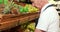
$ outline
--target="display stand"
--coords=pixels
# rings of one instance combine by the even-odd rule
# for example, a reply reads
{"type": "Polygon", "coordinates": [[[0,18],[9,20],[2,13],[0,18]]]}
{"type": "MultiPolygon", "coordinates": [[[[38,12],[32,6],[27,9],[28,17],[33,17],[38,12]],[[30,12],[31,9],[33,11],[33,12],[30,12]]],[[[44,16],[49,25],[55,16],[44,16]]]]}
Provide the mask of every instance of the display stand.
{"type": "Polygon", "coordinates": [[[1,16],[0,23],[0,30],[4,30],[12,28],[18,26],[27,22],[35,19],[39,17],[39,12],[35,13],[31,13],[19,15],[12,15],[8,14],[10,15],[5,15],[1,16]]]}

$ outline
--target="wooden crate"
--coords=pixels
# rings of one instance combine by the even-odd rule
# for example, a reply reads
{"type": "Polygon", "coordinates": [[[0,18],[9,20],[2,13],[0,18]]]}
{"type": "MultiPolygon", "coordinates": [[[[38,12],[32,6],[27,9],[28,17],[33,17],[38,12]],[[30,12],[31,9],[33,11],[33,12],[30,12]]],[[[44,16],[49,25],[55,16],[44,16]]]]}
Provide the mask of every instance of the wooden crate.
{"type": "Polygon", "coordinates": [[[39,17],[39,13],[33,13],[31,14],[30,12],[29,14],[17,15],[10,15],[12,16],[5,15],[1,17],[0,22],[0,30],[4,30],[12,28],[22,24],[32,20],[38,18],[39,17]]]}

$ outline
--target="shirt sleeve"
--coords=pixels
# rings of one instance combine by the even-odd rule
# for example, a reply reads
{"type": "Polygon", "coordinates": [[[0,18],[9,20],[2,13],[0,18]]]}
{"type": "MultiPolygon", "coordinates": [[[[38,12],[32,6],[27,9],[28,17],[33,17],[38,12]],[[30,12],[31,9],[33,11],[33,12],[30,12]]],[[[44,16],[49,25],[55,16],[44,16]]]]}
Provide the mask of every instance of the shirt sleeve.
{"type": "Polygon", "coordinates": [[[54,13],[50,13],[53,11],[53,8],[51,12],[50,8],[49,8],[47,9],[40,14],[40,19],[39,17],[38,23],[36,27],[36,29],[41,29],[39,30],[47,31],[50,23],[52,20],[52,16],[50,16],[54,13]]]}

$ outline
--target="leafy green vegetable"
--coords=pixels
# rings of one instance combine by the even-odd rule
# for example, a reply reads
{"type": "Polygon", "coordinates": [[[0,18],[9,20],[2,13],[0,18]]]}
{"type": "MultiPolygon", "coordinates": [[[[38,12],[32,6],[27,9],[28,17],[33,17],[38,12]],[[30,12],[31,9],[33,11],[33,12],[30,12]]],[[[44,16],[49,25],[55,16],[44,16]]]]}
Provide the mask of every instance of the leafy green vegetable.
{"type": "Polygon", "coordinates": [[[24,7],[20,6],[19,8],[19,12],[22,13],[24,12],[24,7]]]}
{"type": "Polygon", "coordinates": [[[28,12],[28,7],[24,7],[24,12],[28,12]]]}
{"type": "Polygon", "coordinates": [[[5,5],[8,4],[8,0],[4,0],[4,3],[5,5]]]}
{"type": "MultiPolygon", "coordinates": [[[[13,4],[14,4],[13,0],[9,3],[5,4],[5,7],[3,13],[5,14],[11,11],[9,10],[11,9],[13,4]],[[9,5],[8,6],[8,4],[9,4],[9,5]]],[[[8,0],[4,0],[6,1],[8,0]]]]}
{"type": "Polygon", "coordinates": [[[3,2],[3,0],[0,0],[0,4],[4,3],[3,2]]]}

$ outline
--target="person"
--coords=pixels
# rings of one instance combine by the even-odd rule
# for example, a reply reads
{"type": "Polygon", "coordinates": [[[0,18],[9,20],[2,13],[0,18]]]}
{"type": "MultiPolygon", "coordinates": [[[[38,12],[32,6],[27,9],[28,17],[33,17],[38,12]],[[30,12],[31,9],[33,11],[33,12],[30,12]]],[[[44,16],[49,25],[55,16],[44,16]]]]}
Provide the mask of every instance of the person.
{"type": "Polygon", "coordinates": [[[37,7],[38,9],[40,9],[41,13],[40,13],[40,17],[39,16],[38,22],[36,28],[34,32],[58,32],[59,29],[59,15],[58,15],[58,12],[56,10],[54,6],[51,6],[52,4],[48,2],[48,0],[31,0],[33,6],[37,7]],[[48,8],[46,8],[47,6],[48,8]],[[50,5],[50,6],[49,5],[50,5]],[[45,9],[46,8],[46,9],[45,9]]]}

